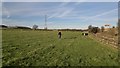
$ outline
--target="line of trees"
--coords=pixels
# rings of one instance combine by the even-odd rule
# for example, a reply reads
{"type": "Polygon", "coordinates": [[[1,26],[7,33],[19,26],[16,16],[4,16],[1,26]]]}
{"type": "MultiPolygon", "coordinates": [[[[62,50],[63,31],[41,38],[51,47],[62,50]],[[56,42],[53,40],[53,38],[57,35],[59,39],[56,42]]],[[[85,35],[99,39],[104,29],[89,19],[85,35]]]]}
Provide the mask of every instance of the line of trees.
{"type": "Polygon", "coordinates": [[[117,27],[113,26],[111,27],[113,28],[106,28],[106,30],[104,26],[101,26],[101,28],[92,26],[93,25],[89,25],[88,28],[88,32],[91,33],[95,33],[93,34],[100,33],[105,33],[115,36],[113,35],[117,36],[118,30],[117,32],[117,27]]]}
{"type": "Polygon", "coordinates": [[[97,34],[96,33],[100,32],[100,28],[99,27],[95,27],[91,25],[88,26],[88,31],[91,33],[97,34]]]}
{"type": "Polygon", "coordinates": [[[30,27],[22,26],[12,26],[0,25],[0,28],[5,29],[32,29],[30,27]]]}

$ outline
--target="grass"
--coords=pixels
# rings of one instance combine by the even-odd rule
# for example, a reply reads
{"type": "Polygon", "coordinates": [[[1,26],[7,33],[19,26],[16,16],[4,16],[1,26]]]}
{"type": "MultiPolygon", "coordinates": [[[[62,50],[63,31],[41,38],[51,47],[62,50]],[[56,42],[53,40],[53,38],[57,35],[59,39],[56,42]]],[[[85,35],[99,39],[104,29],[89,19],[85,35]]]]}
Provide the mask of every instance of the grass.
{"type": "Polygon", "coordinates": [[[3,63],[2,61],[3,66],[41,66],[117,66],[118,64],[118,53],[117,49],[113,48],[108,45],[104,45],[99,42],[95,41],[95,39],[92,39],[86,36],[82,36],[81,33],[82,32],[76,32],[66,31],[62,32],[62,39],[58,39],[57,32],[58,31],[42,31],[24,30],[2,30],[2,39],[3,57],[3,63]]]}

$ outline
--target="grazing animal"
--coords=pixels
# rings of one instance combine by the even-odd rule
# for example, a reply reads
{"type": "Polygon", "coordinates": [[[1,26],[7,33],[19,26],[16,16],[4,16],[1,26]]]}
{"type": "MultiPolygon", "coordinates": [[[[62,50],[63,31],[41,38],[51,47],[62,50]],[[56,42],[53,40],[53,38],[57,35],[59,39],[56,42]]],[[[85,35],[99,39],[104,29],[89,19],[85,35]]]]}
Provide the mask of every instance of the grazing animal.
{"type": "Polygon", "coordinates": [[[85,36],[88,36],[88,33],[85,33],[85,36]]]}
{"type": "Polygon", "coordinates": [[[84,35],[84,33],[81,34],[84,35]]]}
{"type": "Polygon", "coordinates": [[[88,33],[82,33],[82,35],[87,36],[88,36],[88,33]]]}

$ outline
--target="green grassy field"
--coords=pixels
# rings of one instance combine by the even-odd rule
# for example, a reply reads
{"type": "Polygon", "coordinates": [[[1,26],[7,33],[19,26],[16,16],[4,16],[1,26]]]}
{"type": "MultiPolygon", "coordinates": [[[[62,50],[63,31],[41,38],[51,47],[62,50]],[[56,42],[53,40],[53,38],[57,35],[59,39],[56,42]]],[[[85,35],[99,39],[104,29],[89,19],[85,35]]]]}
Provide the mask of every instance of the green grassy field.
{"type": "Polygon", "coordinates": [[[95,39],[92,39],[86,36],[82,36],[81,33],[82,32],[74,32],[66,31],[62,32],[62,39],[58,39],[57,33],[59,32],[55,31],[42,31],[24,30],[3,30],[2,32],[2,36],[3,60],[2,62],[3,66],[20,66],[18,65],[27,66],[117,66],[118,64],[117,60],[118,56],[118,54],[117,49],[114,48],[108,45],[104,45],[99,42],[95,41],[95,39]]]}

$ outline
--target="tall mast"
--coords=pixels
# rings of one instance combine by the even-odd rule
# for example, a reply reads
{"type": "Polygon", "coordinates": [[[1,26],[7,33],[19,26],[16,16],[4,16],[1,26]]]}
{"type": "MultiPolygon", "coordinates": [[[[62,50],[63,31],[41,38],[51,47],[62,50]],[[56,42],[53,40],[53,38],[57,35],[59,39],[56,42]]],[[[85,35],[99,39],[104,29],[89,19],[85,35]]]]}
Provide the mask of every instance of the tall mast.
{"type": "Polygon", "coordinates": [[[47,29],[47,15],[45,15],[45,29],[47,29]]]}

